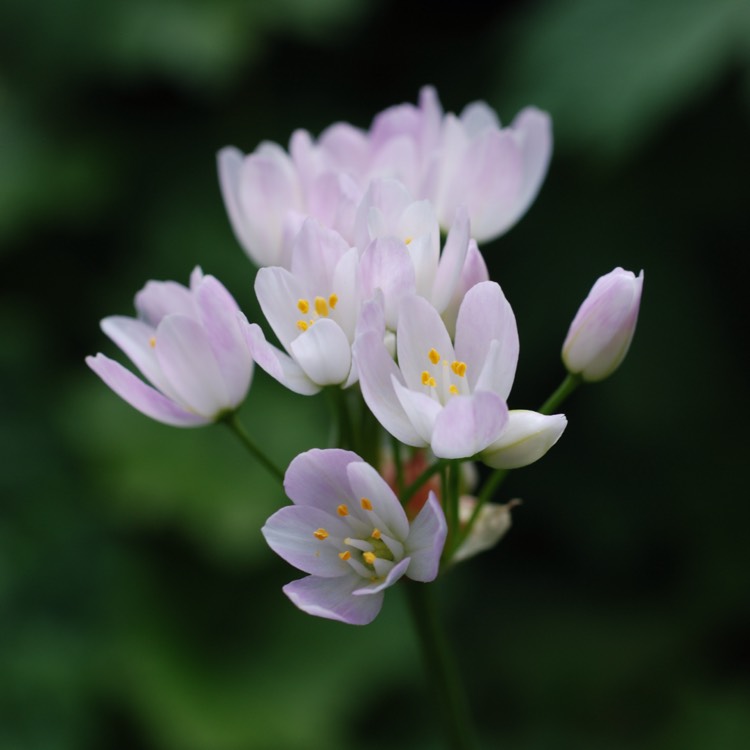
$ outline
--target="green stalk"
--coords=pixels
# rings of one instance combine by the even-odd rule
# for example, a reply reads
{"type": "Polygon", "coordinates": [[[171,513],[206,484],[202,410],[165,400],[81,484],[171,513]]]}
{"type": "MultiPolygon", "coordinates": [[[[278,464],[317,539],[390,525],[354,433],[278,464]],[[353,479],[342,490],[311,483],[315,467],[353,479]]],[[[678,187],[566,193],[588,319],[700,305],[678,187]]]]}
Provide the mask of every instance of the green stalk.
{"type": "Polygon", "coordinates": [[[247,433],[242,425],[239,421],[235,412],[233,412],[220,420],[225,423],[258,462],[262,464],[279,482],[283,484],[284,476],[284,472],[269,458],[265,454],[254,442],[247,433]]]}
{"type": "Polygon", "coordinates": [[[437,713],[442,724],[447,747],[451,750],[475,750],[476,746],[475,735],[467,698],[447,638],[439,620],[431,586],[405,579],[403,587],[406,591],[412,617],[419,640],[428,679],[434,691],[437,702],[437,713]]]}

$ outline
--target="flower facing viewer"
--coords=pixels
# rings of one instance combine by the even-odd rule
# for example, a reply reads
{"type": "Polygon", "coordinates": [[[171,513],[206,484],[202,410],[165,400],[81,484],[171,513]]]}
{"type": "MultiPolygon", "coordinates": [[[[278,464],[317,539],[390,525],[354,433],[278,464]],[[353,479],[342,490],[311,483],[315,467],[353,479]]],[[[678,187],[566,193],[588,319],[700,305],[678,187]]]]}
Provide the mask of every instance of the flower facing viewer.
{"type": "Polygon", "coordinates": [[[604,379],[615,371],[626,355],[633,337],[638,317],[643,285],[643,270],[637,278],[634,273],[618,267],[597,280],[572,322],[562,349],[563,362],[570,373],[580,374],[585,381],[593,382],[604,379]]]}
{"type": "Polygon", "coordinates": [[[238,407],[246,396],[252,377],[253,363],[241,326],[240,311],[234,299],[217,279],[196,268],[191,275],[189,288],[175,282],[150,282],[136,295],[135,302],[138,317],[113,316],[101,320],[101,328],[127,355],[151,385],[146,383],[120,364],[101,354],[86,359],[87,363],[111,389],[132,406],[153,419],[173,426],[190,427],[211,423],[238,407]]]}
{"type": "Polygon", "coordinates": [[[270,547],[288,562],[309,575],[286,585],[283,590],[295,605],[309,614],[362,626],[372,621],[380,611],[385,590],[404,575],[416,581],[427,582],[436,578],[447,529],[443,512],[434,492],[411,525],[397,498],[384,479],[355,453],[339,449],[313,449],[296,457],[287,470],[284,482],[285,491],[295,505],[282,508],[269,518],[262,531],[270,547]]]}

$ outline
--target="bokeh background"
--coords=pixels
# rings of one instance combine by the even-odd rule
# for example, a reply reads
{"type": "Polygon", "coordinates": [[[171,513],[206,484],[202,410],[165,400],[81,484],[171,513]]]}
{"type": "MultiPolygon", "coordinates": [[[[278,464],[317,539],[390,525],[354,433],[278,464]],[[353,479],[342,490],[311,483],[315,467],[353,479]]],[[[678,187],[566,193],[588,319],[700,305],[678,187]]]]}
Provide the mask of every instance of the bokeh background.
{"type": "MultiPolygon", "coordinates": [[[[184,432],[151,422],[122,403],[83,365],[85,354],[116,351],[97,328],[102,316],[132,313],[132,295],[150,278],[186,281],[196,263],[223,280],[250,317],[259,318],[252,292],[253,270],[231,233],[218,190],[214,153],[228,143],[250,152],[263,139],[285,143],[296,126],[317,133],[336,119],[366,127],[377,110],[416,98],[420,85],[434,83],[448,111],[485,98],[507,122],[528,103],[551,111],[556,147],[547,182],[527,216],[505,236],[482,249],[516,311],[523,348],[511,406],[538,405],[564,376],[558,352],[570,320],[596,277],[618,265],[646,274],[639,330],[626,363],[609,381],[578,391],[566,406],[570,428],[542,462],[512,474],[497,499],[524,498],[506,540],[435,585],[487,749],[737,750],[750,746],[750,499],[747,487],[747,323],[750,78],[750,4],[741,0],[541,0],[509,2],[362,0],[275,0],[271,2],[148,0],[3,0],[0,10],[0,365],[0,748],[6,750],[316,750],[441,747],[435,713],[401,591],[390,591],[379,620],[364,630],[306,617],[279,592],[294,571],[266,549],[258,529],[284,497],[221,427],[184,432]]],[[[250,432],[281,463],[326,439],[325,400],[292,396],[259,372],[241,416],[250,432]]]]}

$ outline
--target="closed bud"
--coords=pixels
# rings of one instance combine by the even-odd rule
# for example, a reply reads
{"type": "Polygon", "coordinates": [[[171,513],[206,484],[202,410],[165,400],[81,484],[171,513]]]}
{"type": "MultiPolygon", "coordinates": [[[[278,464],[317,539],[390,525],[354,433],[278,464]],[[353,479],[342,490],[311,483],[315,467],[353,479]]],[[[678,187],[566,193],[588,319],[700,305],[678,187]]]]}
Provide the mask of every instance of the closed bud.
{"type": "Polygon", "coordinates": [[[585,381],[594,382],[606,378],[616,370],[626,355],[636,327],[643,285],[643,271],[637,276],[619,267],[597,280],[572,322],[562,349],[562,359],[570,374],[580,374],[585,381]]]}

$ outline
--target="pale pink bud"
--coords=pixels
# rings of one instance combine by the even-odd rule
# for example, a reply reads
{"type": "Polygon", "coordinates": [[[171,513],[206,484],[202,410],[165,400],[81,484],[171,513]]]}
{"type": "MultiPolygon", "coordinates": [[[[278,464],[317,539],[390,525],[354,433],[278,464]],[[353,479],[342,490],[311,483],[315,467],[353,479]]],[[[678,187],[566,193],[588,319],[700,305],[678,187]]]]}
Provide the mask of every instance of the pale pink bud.
{"type": "Polygon", "coordinates": [[[619,267],[597,280],[572,322],[562,350],[563,362],[570,373],[581,375],[584,380],[590,382],[602,380],[614,372],[623,360],[628,350],[636,327],[643,285],[643,271],[637,276],[619,267]]]}

